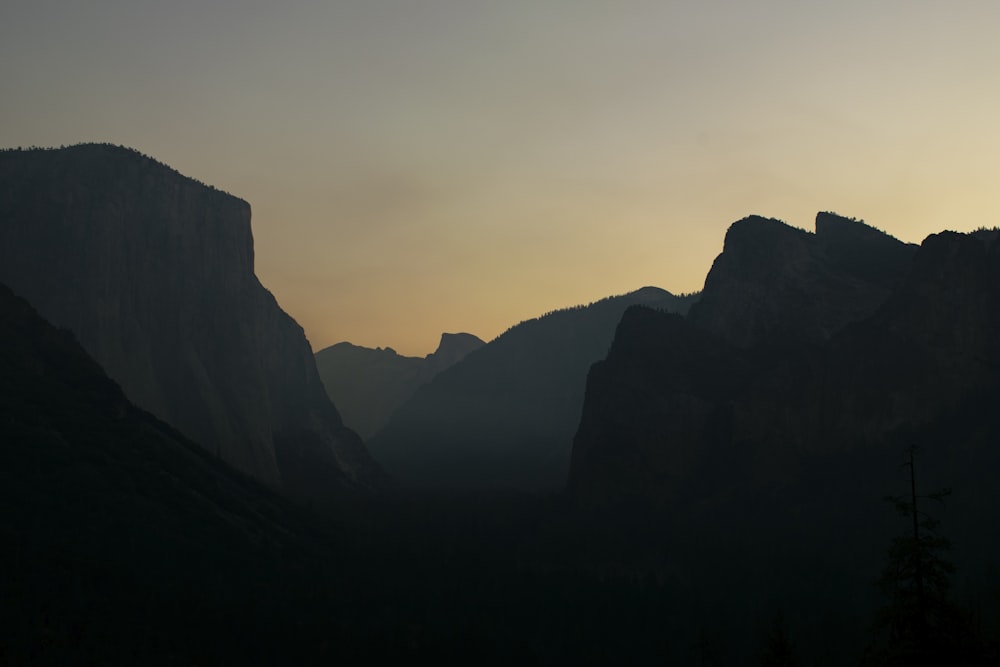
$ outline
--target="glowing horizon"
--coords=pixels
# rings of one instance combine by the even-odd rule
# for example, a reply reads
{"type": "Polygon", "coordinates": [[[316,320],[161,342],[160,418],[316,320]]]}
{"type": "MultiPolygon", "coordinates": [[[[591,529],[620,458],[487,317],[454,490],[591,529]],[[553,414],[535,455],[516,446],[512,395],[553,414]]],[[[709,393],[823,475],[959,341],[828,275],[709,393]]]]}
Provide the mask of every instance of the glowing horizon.
{"type": "Polygon", "coordinates": [[[991,33],[1000,16],[994,3],[845,3],[807,7],[795,2],[605,3],[594,0],[488,3],[449,0],[310,3],[154,3],[105,0],[92,5],[14,0],[1,11],[0,76],[7,102],[0,112],[0,146],[53,146],[99,140],[133,147],[190,176],[251,202],[258,277],[306,331],[315,351],[342,340],[419,357],[433,351],[442,332],[468,331],[488,341],[523,319],[653,284],[675,293],[699,291],[730,223],[751,214],[765,215],[811,231],[818,210],[858,217],[904,241],[918,243],[931,232],[1000,225],[996,155],[1000,153],[1000,91],[994,81],[1000,46],[991,33]]]}

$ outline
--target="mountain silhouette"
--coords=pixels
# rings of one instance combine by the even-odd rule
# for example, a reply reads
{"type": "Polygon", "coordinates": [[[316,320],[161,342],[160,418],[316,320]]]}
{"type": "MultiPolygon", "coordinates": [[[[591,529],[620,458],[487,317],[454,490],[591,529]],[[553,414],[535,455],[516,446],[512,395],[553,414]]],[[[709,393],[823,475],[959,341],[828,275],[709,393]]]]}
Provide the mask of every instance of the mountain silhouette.
{"type": "MultiPolygon", "coordinates": [[[[774,346],[761,328],[757,345],[745,347],[745,318],[734,323],[732,341],[702,327],[693,308],[687,318],[637,307],[626,310],[607,358],[591,368],[581,422],[574,443],[570,490],[577,502],[592,507],[637,504],[680,512],[707,503],[718,509],[736,497],[809,497],[811,482],[828,491],[808,502],[817,507],[849,506],[866,493],[876,494],[903,447],[916,444],[924,450],[924,473],[942,485],[963,485],[969,507],[962,528],[974,536],[974,517],[993,513],[985,499],[997,500],[990,479],[1000,463],[1000,452],[985,445],[998,429],[987,407],[1000,398],[1000,355],[994,342],[1000,334],[1000,246],[991,234],[965,235],[946,232],[926,238],[900,276],[885,276],[897,285],[871,314],[835,329],[825,340],[817,340],[817,320],[829,321],[830,310],[823,304],[789,314],[794,324],[774,320],[773,327],[784,343],[774,346]],[[790,331],[800,333],[799,342],[789,342],[790,331]]],[[[763,297],[759,309],[772,315],[782,311],[763,297]]],[[[710,276],[702,304],[724,301],[717,295],[709,295],[710,276]]],[[[721,329],[721,319],[708,320],[721,329]]]]}
{"type": "Polygon", "coordinates": [[[443,333],[437,350],[425,357],[408,357],[399,355],[391,348],[367,348],[344,342],[320,350],[315,356],[318,370],[328,395],[338,408],[345,421],[364,438],[369,438],[381,428],[396,409],[412,396],[416,389],[444,370],[457,363],[469,353],[486,344],[477,337],[466,333],[443,333]]]}
{"type": "Polygon", "coordinates": [[[29,304],[0,283],[0,524],[0,590],[4,601],[0,615],[5,630],[0,655],[18,664],[114,663],[152,654],[165,664],[193,661],[179,657],[219,644],[228,658],[255,659],[243,653],[248,630],[273,631],[280,616],[273,613],[264,623],[251,609],[258,602],[291,594],[289,572],[300,571],[316,551],[317,533],[295,507],[259,482],[236,471],[162,421],[134,406],[67,330],[51,327],[29,304]],[[214,622],[212,608],[224,609],[231,624],[214,622]],[[240,628],[238,637],[226,627],[240,628]]]}
{"type": "Polygon", "coordinates": [[[568,470],[572,436],[579,421],[587,370],[592,363],[605,355],[620,317],[628,306],[641,303],[656,308],[685,311],[695,297],[678,297],[658,288],[646,287],[633,293],[551,313],[517,325],[441,374],[420,389],[391,417],[385,427],[368,442],[373,456],[397,479],[424,488],[475,490],[556,491],[564,487],[568,470]]]}
{"type": "Polygon", "coordinates": [[[902,451],[916,445],[920,490],[953,487],[946,506],[927,506],[953,542],[955,597],[976,601],[984,659],[953,664],[995,664],[1000,510],[1000,421],[1000,245],[997,231],[932,234],[918,248],[857,221],[823,212],[813,234],[756,215],[733,224],[701,294],[677,297],[653,287],[520,323],[490,343],[445,334],[437,352],[421,360],[348,345],[333,346],[376,406],[413,374],[432,373],[372,440],[372,450],[397,478],[415,487],[476,493],[413,493],[387,482],[325,394],[315,358],[302,333],[255,278],[247,203],[189,179],[133,151],[109,146],[80,146],[60,151],[0,151],[0,275],[19,285],[13,292],[0,283],[0,600],[0,664],[407,664],[753,664],[771,617],[785,648],[794,646],[804,664],[857,665],[877,604],[874,585],[891,539],[909,529],[880,498],[900,492],[902,451]],[[334,519],[283,496],[340,507],[334,519]]]}
{"type": "Polygon", "coordinates": [[[109,145],[81,145],[61,150],[0,151],[0,279],[26,298],[48,321],[71,330],[83,346],[134,401],[242,471],[294,496],[325,502],[345,487],[368,488],[382,479],[358,436],[346,428],[324,391],[304,332],[256,279],[248,203],[195,181],[135,151],[109,145]]]}
{"type": "MultiPolygon", "coordinates": [[[[830,419],[846,420],[848,413],[833,402],[847,399],[842,388],[815,388],[817,377],[827,381],[847,368],[875,368],[892,354],[878,346],[860,347],[831,367],[818,369],[820,355],[836,349],[912,287],[914,262],[929,251],[902,243],[860,222],[821,212],[817,218],[817,234],[794,229],[779,221],[753,217],[734,223],[727,234],[725,246],[708,275],[702,297],[685,318],[638,310],[626,313],[607,359],[590,370],[587,401],[574,447],[573,489],[584,497],[593,483],[594,499],[618,489],[665,500],[688,484],[698,485],[700,467],[716,465],[729,456],[750,466],[764,479],[789,473],[785,467],[806,449],[825,449],[821,443],[857,437],[831,429],[830,419]],[[807,422],[811,415],[818,419],[807,432],[783,434],[787,446],[778,446],[775,430],[777,423],[807,422]],[[758,458],[747,441],[763,447],[758,458]]],[[[909,373],[902,366],[887,374],[864,378],[871,387],[883,377],[906,377],[909,373]]],[[[856,425],[860,432],[871,434],[874,424],[856,425]]]]}
{"type": "Polygon", "coordinates": [[[870,228],[858,227],[860,246],[852,253],[848,234],[839,256],[855,263],[845,268],[830,251],[816,252],[819,240],[769,221],[736,222],[723,251],[707,281],[701,301],[685,317],[636,306],[625,311],[607,358],[591,367],[580,425],[574,440],[568,494],[594,524],[637,525],[661,537],[667,579],[693,588],[703,609],[743,608],[729,620],[732,634],[765,599],[793,608],[810,653],[840,655],[831,662],[851,665],[863,648],[864,620],[874,614],[873,578],[882,568],[889,538],[907,529],[880,498],[909,489],[900,472],[906,449],[916,447],[921,492],[948,487],[955,492],[943,506],[928,500],[924,510],[943,520],[945,535],[958,545],[952,555],[962,600],[975,600],[979,590],[996,590],[995,555],[1000,549],[1000,493],[994,479],[1000,467],[1000,426],[994,416],[1000,390],[1000,247],[993,233],[931,235],[902,262],[900,244],[875,239],[870,228]],[[854,644],[820,649],[831,626],[854,644]],[[774,248],[776,233],[790,246],[774,248]],[[740,254],[727,258],[736,242],[740,254]]]}
{"type": "Polygon", "coordinates": [[[693,306],[690,319],[697,326],[743,348],[761,344],[776,346],[787,343],[824,341],[848,323],[871,315],[905,273],[916,248],[860,222],[831,213],[818,213],[815,234],[794,228],[778,220],[752,216],[734,223],[727,232],[723,251],[715,261],[707,277],[701,299],[693,306]]]}

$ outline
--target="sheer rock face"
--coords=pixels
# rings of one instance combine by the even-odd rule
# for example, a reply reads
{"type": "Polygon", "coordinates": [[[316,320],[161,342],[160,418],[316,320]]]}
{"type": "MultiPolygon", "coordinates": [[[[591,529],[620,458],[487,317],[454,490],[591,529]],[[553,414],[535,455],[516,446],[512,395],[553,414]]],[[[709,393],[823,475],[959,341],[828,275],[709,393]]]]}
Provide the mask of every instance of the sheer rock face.
{"type": "Polygon", "coordinates": [[[780,221],[753,216],[734,223],[727,233],[723,252],[716,260],[707,278],[701,301],[691,309],[691,322],[739,347],[748,348],[759,344],[777,345],[795,342],[823,342],[848,323],[871,315],[906,271],[915,248],[861,223],[829,213],[820,213],[816,218],[816,234],[793,228],[780,221]]]}
{"type": "MultiPolygon", "coordinates": [[[[781,325],[782,307],[761,307],[744,315],[775,314],[775,328],[722,328],[722,319],[682,318],[639,308],[629,309],[621,321],[607,359],[593,366],[589,375],[582,420],[574,442],[570,491],[583,504],[599,505],[635,500],[664,507],[692,502],[719,503],[739,489],[761,489],[793,483],[805,469],[855,458],[919,442],[938,450],[942,460],[961,461],[964,451],[973,457],[984,424],[978,408],[1000,399],[1000,353],[994,343],[1000,336],[1000,246],[991,236],[944,233],[926,238],[900,279],[873,261],[851,273],[856,279],[847,285],[898,283],[867,316],[868,301],[851,309],[843,292],[829,291],[796,320],[800,327],[781,325]],[[832,313],[851,314],[853,321],[824,336],[816,320],[832,313]],[[832,309],[823,299],[842,301],[832,309]],[[716,331],[700,327],[708,320],[716,331]],[[785,338],[769,338],[779,331],[785,338]]],[[[787,234],[780,254],[799,268],[817,260],[804,249],[804,233],[787,234]]],[[[783,276],[785,296],[798,288],[786,263],[777,265],[772,276],[783,276]]],[[[852,254],[847,243],[837,250],[841,259],[860,262],[864,248],[852,254]]],[[[707,285],[700,308],[711,296],[707,285]]],[[[716,303],[728,303],[716,293],[716,303]]]]}
{"type": "Polygon", "coordinates": [[[254,275],[250,211],[247,202],[203,185],[133,151],[105,145],[84,145],[63,149],[0,152],[0,279],[31,302],[47,320],[70,330],[136,404],[163,419],[234,466],[293,495],[311,497],[336,487],[365,485],[378,476],[363,446],[346,427],[324,393],[304,331],[280,307],[254,275]],[[325,473],[307,481],[300,470],[306,460],[325,473]]]}
{"type": "Polygon", "coordinates": [[[401,356],[391,348],[368,348],[344,342],[325,348],[316,353],[316,364],[329,397],[338,406],[347,422],[364,438],[372,437],[387,421],[393,412],[409,399],[419,387],[431,381],[436,375],[462,360],[469,353],[486,344],[475,335],[464,333],[443,333],[437,351],[423,358],[401,356]]]}
{"type": "Polygon", "coordinates": [[[732,397],[747,383],[753,365],[738,348],[695,328],[683,317],[638,306],[630,308],[623,315],[607,358],[590,367],[581,421],[573,443],[569,482],[571,494],[584,503],[599,504],[610,501],[639,501],[679,493],[686,484],[699,482],[693,472],[715,457],[731,426],[726,414],[732,397]]]}
{"type": "Polygon", "coordinates": [[[466,333],[443,333],[436,351],[425,357],[427,368],[424,381],[429,381],[436,375],[464,359],[468,354],[484,346],[486,343],[474,335],[466,333]]]}

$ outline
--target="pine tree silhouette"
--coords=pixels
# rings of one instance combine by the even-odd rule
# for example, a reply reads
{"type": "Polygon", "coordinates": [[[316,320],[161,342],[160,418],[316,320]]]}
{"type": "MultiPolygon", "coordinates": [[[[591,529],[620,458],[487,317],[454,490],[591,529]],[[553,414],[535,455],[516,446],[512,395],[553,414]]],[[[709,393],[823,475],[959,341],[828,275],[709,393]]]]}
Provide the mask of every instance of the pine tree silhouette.
{"type": "Polygon", "coordinates": [[[866,664],[891,665],[909,665],[974,664],[969,662],[953,662],[973,659],[971,632],[962,612],[949,598],[950,579],[956,568],[944,555],[951,547],[951,542],[938,532],[939,521],[921,509],[920,502],[930,500],[942,505],[952,490],[947,488],[923,495],[918,493],[915,459],[916,447],[912,446],[906,450],[906,460],[903,467],[908,469],[910,490],[906,495],[884,497],[909,524],[908,532],[892,539],[888,553],[888,561],[877,583],[886,601],[876,618],[874,627],[875,639],[869,647],[866,664]]]}

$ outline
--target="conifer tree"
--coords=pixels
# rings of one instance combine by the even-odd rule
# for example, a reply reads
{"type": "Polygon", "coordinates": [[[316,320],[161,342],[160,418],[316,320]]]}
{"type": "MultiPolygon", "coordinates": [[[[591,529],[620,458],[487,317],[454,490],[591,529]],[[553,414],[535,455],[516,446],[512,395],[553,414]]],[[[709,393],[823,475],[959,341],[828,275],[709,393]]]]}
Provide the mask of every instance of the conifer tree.
{"type": "Polygon", "coordinates": [[[938,532],[939,522],[921,508],[921,501],[931,500],[942,505],[952,490],[944,489],[924,495],[918,493],[915,460],[916,447],[909,447],[904,467],[909,471],[909,494],[885,497],[908,522],[907,532],[892,539],[888,554],[888,562],[877,583],[885,599],[885,606],[879,611],[874,628],[876,637],[868,652],[868,663],[883,665],[934,665],[949,664],[965,652],[969,645],[967,627],[960,611],[949,599],[950,578],[956,568],[944,555],[952,544],[938,532]]]}

